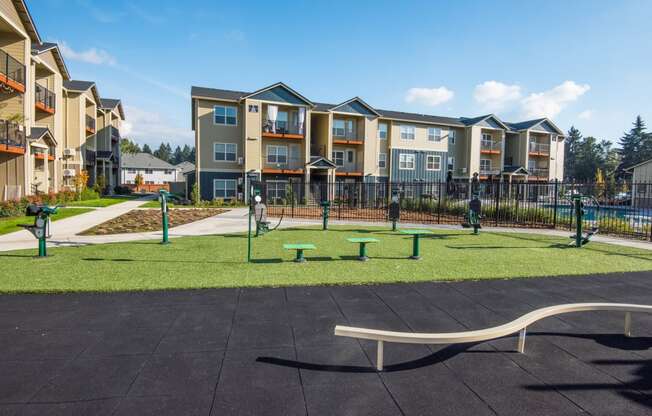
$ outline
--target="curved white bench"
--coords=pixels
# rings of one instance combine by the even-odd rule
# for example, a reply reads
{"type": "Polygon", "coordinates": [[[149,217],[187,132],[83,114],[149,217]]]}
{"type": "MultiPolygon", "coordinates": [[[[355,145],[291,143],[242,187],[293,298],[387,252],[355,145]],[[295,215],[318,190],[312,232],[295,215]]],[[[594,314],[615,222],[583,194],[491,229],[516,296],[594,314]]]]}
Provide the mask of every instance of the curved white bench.
{"type": "Polygon", "coordinates": [[[476,342],[494,339],[519,332],[518,349],[520,353],[524,353],[526,331],[526,327],[537,321],[547,317],[566,313],[588,311],[618,311],[625,312],[624,334],[629,337],[631,330],[631,312],[645,312],[652,313],[652,306],[647,305],[608,303],[576,303],[572,304],[564,304],[541,308],[526,314],[511,322],[496,327],[462,332],[440,333],[416,333],[387,331],[336,325],[334,335],[341,336],[362,339],[374,340],[378,342],[377,355],[377,370],[383,370],[383,350],[384,342],[425,344],[452,344],[476,342]]]}

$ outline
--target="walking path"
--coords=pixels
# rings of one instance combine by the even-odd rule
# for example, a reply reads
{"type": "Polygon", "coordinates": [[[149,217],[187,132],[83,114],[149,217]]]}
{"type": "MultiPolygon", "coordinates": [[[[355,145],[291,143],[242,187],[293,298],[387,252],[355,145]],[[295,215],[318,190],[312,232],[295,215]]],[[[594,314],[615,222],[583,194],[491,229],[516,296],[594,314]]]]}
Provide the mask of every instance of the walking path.
{"type": "MultiPolygon", "coordinates": [[[[48,242],[48,246],[70,246],[156,239],[162,239],[162,231],[124,234],[89,236],[78,236],[77,233],[114,218],[136,208],[143,203],[144,199],[138,199],[95,210],[95,211],[58,221],[53,223],[53,236],[48,242]]],[[[234,233],[246,231],[248,226],[247,208],[233,208],[227,212],[219,215],[169,229],[170,238],[234,233]]],[[[32,235],[26,231],[17,232],[0,236],[0,252],[22,249],[36,248],[36,241],[32,235]]],[[[491,227],[485,227],[481,232],[532,233],[566,238],[570,235],[569,231],[542,229],[491,227]]],[[[644,241],[628,240],[598,235],[593,237],[593,241],[601,242],[643,249],[652,250],[652,244],[644,241]]],[[[280,227],[285,228],[312,225],[321,225],[321,219],[292,219],[284,218],[280,227]]],[[[400,228],[421,228],[447,230],[460,230],[461,226],[449,225],[409,223],[401,223],[400,228]]],[[[367,226],[383,226],[390,227],[390,223],[340,220],[329,220],[329,224],[334,225],[367,226]]],[[[276,224],[277,218],[271,218],[272,224],[276,224]]]]}

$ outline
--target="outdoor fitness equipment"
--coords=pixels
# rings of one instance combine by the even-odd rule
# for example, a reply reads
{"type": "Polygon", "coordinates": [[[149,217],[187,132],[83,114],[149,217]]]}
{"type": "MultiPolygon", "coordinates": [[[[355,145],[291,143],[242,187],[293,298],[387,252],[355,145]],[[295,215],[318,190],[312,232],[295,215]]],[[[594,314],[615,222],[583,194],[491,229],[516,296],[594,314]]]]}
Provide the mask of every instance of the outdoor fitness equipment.
{"type": "Polygon", "coordinates": [[[35,216],[34,224],[18,224],[18,226],[30,231],[38,240],[38,257],[47,257],[46,246],[46,240],[51,237],[50,228],[50,215],[57,213],[59,206],[49,207],[51,206],[31,204],[26,207],[26,216],[35,216]]]}
{"type": "Polygon", "coordinates": [[[161,244],[169,244],[169,235],[168,231],[169,227],[168,204],[168,201],[172,199],[178,199],[178,198],[164,189],[159,189],[159,195],[158,200],[160,203],[162,218],[162,227],[163,235],[162,239],[161,244]]]}
{"type": "Polygon", "coordinates": [[[327,230],[328,228],[328,222],[330,214],[330,212],[331,202],[327,200],[323,200],[320,204],[322,208],[323,229],[323,230],[327,230]]]}
{"type": "Polygon", "coordinates": [[[599,208],[599,204],[596,198],[592,196],[588,196],[580,194],[573,194],[571,197],[572,206],[574,210],[576,225],[576,230],[575,234],[570,236],[571,239],[574,239],[574,243],[569,244],[579,248],[589,243],[592,236],[598,233],[599,229],[598,227],[593,227],[586,233],[583,232],[583,219],[585,214],[584,207],[584,200],[592,200],[599,208]]]}
{"type": "Polygon", "coordinates": [[[254,208],[254,216],[256,225],[256,229],[255,236],[257,237],[266,233],[272,231],[276,230],[280,225],[283,219],[284,211],[282,211],[280,220],[275,227],[271,228],[270,227],[271,222],[268,221],[267,216],[267,209],[266,205],[262,201],[261,195],[255,195],[254,200],[255,203],[254,208]]]}
{"type": "Polygon", "coordinates": [[[400,210],[399,195],[396,193],[392,195],[392,199],[389,205],[389,211],[388,218],[392,223],[392,231],[397,231],[397,223],[400,219],[400,210]]]}
{"type": "Polygon", "coordinates": [[[482,204],[479,196],[480,192],[478,176],[477,172],[473,174],[473,178],[471,184],[471,199],[469,202],[469,208],[467,213],[465,216],[465,221],[461,226],[465,228],[473,228],[473,234],[478,235],[481,228],[481,208],[482,204]]]}

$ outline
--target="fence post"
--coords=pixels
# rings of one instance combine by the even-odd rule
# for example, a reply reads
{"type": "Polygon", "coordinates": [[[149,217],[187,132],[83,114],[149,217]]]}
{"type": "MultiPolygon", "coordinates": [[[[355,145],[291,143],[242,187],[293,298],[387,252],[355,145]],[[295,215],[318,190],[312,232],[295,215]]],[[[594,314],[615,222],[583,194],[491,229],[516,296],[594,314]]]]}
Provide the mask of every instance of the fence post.
{"type": "Polygon", "coordinates": [[[439,183],[438,197],[437,212],[437,224],[441,224],[441,209],[442,189],[442,183],[440,180],[439,183]]]}
{"type": "Polygon", "coordinates": [[[495,218],[495,226],[499,226],[499,209],[500,195],[500,191],[501,185],[500,187],[500,182],[496,182],[496,199],[495,218]]]}
{"type": "Polygon", "coordinates": [[[553,223],[553,229],[556,229],[557,223],[557,219],[558,199],[558,180],[556,177],[554,185],[554,202],[553,223]]]}

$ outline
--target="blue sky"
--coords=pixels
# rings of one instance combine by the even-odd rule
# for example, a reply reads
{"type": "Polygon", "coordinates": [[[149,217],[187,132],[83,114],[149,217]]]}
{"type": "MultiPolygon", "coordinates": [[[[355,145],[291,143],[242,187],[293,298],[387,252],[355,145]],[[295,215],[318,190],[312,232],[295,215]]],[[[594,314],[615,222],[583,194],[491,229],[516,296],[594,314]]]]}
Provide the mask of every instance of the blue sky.
{"type": "Polygon", "coordinates": [[[454,116],[472,116],[493,112],[509,122],[548,115],[565,131],[573,124],[585,134],[612,140],[620,137],[639,113],[652,124],[652,2],[648,1],[405,2],[387,1],[270,1],[141,0],[27,0],[43,39],[61,43],[73,78],[97,81],[101,96],[122,99],[127,113],[129,135],[138,142],[157,146],[162,139],[177,144],[192,143],[189,90],[191,85],[250,91],[282,80],[313,101],[337,103],[357,95],[376,108],[454,116]]]}

